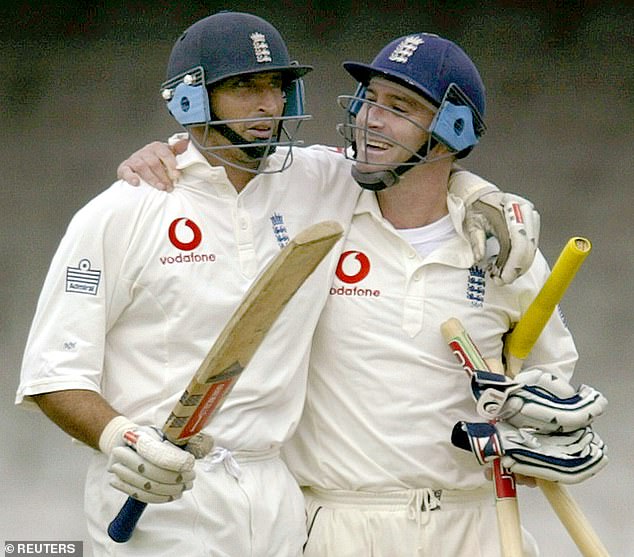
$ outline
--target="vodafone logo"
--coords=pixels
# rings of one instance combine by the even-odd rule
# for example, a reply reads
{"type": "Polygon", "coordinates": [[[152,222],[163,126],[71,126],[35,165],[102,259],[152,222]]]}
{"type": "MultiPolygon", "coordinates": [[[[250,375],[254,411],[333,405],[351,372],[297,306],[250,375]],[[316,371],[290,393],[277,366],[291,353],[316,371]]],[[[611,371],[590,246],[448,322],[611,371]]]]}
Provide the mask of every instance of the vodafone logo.
{"type": "Polygon", "coordinates": [[[202,238],[202,232],[197,224],[185,217],[181,217],[172,221],[169,227],[168,236],[171,244],[179,250],[178,254],[168,254],[159,256],[159,260],[162,265],[173,265],[216,262],[216,255],[213,253],[199,253],[193,251],[201,244],[202,238]]]}
{"type": "Polygon", "coordinates": [[[170,225],[168,235],[170,241],[177,249],[184,251],[191,251],[198,247],[202,240],[202,234],[200,228],[192,221],[183,216],[174,220],[170,225]]]}
{"type": "MultiPolygon", "coordinates": [[[[371,266],[369,258],[363,253],[355,250],[351,250],[342,253],[339,260],[336,271],[337,278],[348,285],[352,285],[361,281],[367,277],[370,271],[371,266]]],[[[355,286],[332,286],[329,292],[331,296],[375,298],[382,296],[380,290],[355,286]]]]}
{"type": "Polygon", "coordinates": [[[353,284],[361,281],[369,274],[370,268],[370,262],[368,257],[362,252],[351,250],[342,253],[339,260],[336,271],[336,275],[338,279],[347,284],[353,284]]]}

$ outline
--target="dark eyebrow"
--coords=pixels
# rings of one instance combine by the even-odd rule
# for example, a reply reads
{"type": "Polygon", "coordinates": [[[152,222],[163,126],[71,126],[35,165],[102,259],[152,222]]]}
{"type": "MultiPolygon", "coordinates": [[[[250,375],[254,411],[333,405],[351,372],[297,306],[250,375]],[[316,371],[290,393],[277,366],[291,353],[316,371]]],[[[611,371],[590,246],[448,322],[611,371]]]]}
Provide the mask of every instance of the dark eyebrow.
{"type": "MultiPolygon", "coordinates": [[[[425,107],[414,98],[409,96],[409,95],[398,93],[389,92],[391,93],[386,93],[386,95],[389,100],[401,102],[409,106],[410,107],[415,108],[421,106],[425,107]]],[[[376,96],[376,92],[370,85],[367,89],[367,92],[372,94],[376,96]]]]}
{"type": "Polygon", "coordinates": [[[257,73],[242,74],[235,76],[229,77],[224,80],[220,83],[220,86],[228,87],[232,87],[242,82],[249,84],[256,82],[260,77],[264,76],[269,75],[272,82],[277,83],[278,81],[283,84],[283,76],[278,72],[261,72],[257,73]]]}

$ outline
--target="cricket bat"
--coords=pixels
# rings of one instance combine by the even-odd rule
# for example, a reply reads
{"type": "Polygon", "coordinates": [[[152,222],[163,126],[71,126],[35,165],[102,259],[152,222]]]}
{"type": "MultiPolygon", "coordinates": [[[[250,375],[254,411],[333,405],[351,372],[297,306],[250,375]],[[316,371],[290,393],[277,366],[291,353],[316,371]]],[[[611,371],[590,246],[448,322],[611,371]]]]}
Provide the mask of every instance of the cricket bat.
{"type": "MultiPolygon", "coordinates": [[[[519,509],[514,475],[502,467],[498,458],[493,464],[496,512],[502,557],[524,557],[519,509]]],[[[441,324],[441,333],[465,371],[470,376],[477,370],[499,372],[491,367],[483,357],[460,321],[454,317],[441,324]]]]}
{"type": "MultiPolygon", "coordinates": [[[[563,249],[553,267],[550,275],[538,294],[505,340],[506,375],[512,378],[519,372],[523,363],[580,267],[592,249],[590,241],[582,237],[572,237],[563,249]]],[[[565,486],[558,483],[536,478],[537,484],[546,497],[553,509],[584,557],[609,557],[609,553],[593,528],[565,486]]]]}
{"type": "MultiPolygon", "coordinates": [[[[251,285],[244,298],[223,329],[164,424],[163,429],[166,438],[176,445],[183,446],[195,435],[199,433],[221,406],[267,333],[287,303],[342,236],[343,230],[339,222],[325,221],[309,227],[301,232],[286,245],[251,285]]],[[[108,527],[108,535],[115,541],[121,543],[129,540],[139,519],[147,504],[130,497],[108,527]]]]}
{"type": "MultiPolygon", "coordinates": [[[[506,375],[513,377],[518,373],[524,360],[528,355],[560,300],[587,256],[591,250],[591,243],[586,238],[574,237],[569,240],[553,267],[549,277],[534,300],[505,340],[506,375]]],[[[540,479],[535,480],[573,540],[584,557],[610,557],[608,552],[582,511],[563,485],[540,479]]],[[[469,355],[479,354],[478,350],[458,320],[451,318],[443,328],[451,332],[458,342],[451,345],[458,357],[469,362],[469,355]]],[[[505,535],[501,532],[501,538],[505,535]]]]}

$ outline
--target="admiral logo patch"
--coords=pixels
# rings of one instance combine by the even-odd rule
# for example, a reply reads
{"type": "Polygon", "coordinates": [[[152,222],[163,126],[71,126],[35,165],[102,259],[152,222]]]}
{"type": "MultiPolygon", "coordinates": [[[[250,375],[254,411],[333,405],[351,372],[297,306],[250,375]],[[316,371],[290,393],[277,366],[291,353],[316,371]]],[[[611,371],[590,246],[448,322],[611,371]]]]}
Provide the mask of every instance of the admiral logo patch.
{"type": "Polygon", "coordinates": [[[419,36],[415,35],[411,35],[402,40],[397,46],[389,57],[391,61],[405,64],[415,52],[419,45],[423,44],[424,40],[419,36]]]}
{"type": "Polygon", "coordinates": [[[264,35],[258,32],[255,32],[250,35],[250,37],[253,43],[254,52],[256,57],[256,62],[261,63],[272,62],[271,54],[269,46],[264,35]]]}
{"type": "Polygon", "coordinates": [[[81,259],[77,267],[67,267],[66,276],[66,292],[70,292],[93,295],[97,294],[101,275],[101,271],[91,269],[91,262],[87,259],[81,259]]]}

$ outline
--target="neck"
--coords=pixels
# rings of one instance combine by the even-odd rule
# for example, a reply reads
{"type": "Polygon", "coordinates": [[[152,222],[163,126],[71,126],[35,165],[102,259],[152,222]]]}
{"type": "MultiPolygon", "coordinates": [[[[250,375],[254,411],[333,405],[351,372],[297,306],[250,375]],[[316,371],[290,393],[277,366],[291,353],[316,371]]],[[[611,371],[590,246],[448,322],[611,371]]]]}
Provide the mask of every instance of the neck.
{"type": "MultiPolygon", "coordinates": [[[[244,166],[252,166],[254,171],[261,162],[257,161],[242,160],[247,156],[237,147],[234,149],[224,149],[216,152],[208,151],[201,147],[201,143],[206,144],[210,141],[199,128],[193,128],[189,131],[195,144],[199,147],[199,151],[212,166],[222,166],[225,170],[229,180],[238,193],[242,191],[250,181],[256,174],[237,167],[229,163],[233,163],[244,166]]],[[[227,144],[227,139],[214,137],[218,144],[227,144]]]]}
{"type": "Polygon", "coordinates": [[[401,176],[399,183],[384,190],[377,192],[377,198],[383,217],[391,223],[396,229],[423,227],[436,221],[448,214],[447,201],[448,181],[451,168],[451,159],[444,159],[432,163],[422,164],[411,169],[401,176]]]}
{"type": "Polygon", "coordinates": [[[239,194],[246,186],[249,182],[255,175],[253,173],[238,169],[234,167],[227,165],[223,165],[227,174],[228,179],[232,184],[239,194]]]}

